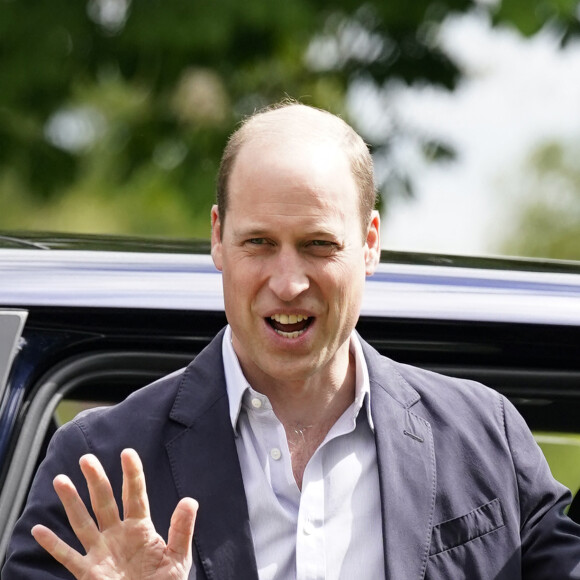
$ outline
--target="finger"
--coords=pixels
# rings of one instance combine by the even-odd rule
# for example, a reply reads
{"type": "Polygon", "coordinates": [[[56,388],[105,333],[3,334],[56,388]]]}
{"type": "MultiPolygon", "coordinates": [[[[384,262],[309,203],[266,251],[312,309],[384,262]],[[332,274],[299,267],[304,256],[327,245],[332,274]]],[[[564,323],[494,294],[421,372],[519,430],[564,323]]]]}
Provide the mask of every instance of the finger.
{"type": "Polygon", "coordinates": [[[183,498],[178,504],[173,513],[170,524],[167,547],[169,553],[173,554],[176,561],[184,561],[191,558],[192,543],[195,523],[197,512],[199,507],[197,502],[191,498],[183,498]]]}
{"type": "Polygon", "coordinates": [[[142,463],[136,451],[132,449],[125,449],[121,454],[121,460],[123,471],[123,491],[122,495],[123,499],[124,519],[131,518],[142,519],[149,518],[150,513],[144,473],[142,463]]]}
{"type": "Polygon", "coordinates": [[[53,531],[42,525],[35,525],[31,531],[32,535],[39,544],[54,558],[60,563],[77,578],[80,578],[84,572],[84,557],[72,548],[57,536],[53,531]]]}
{"type": "Polygon", "coordinates": [[[80,462],[81,471],[85,477],[89,491],[91,502],[101,532],[120,522],[119,510],[108,478],[99,460],[94,455],[88,454],[81,457],[80,462]]]}
{"type": "Polygon", "coordinates": [[[71,480],[66,476],[61,474],[54,479],[53,484],[55,490],[64,508],[70,524],[74,532],[85,549],[97,541],[99,532],[95,523],[71,480]]]}

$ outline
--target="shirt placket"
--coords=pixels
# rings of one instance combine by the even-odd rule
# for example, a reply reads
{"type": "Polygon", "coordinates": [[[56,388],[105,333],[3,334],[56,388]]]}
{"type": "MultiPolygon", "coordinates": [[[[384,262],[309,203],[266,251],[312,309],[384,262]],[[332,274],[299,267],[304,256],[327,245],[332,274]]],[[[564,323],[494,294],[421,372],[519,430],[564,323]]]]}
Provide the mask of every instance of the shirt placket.
{"type": "Polygon", "coordinates": [[[308,464],[304,473],[302,490],[298,515],[296,535],[296,560],[297,580],[323,580],[326,576],[324,520],[324,481],[321,457],[320,453],[316,452],[308,464]]]}
{"type": "Polygon", "coordinates": [[[287,508],[291,507],[292,512],[296,513],[300,499],[299,491],[294,481],[290,454],[283,426],[277,419],[267,398],[262,395],[251,397],[252,410],[249,415],[253,430],[258,436],[259,445],[262,449],[262,453],[266,453],[266,467],[265,472],[271,487],[279,502],[287,508]]]}

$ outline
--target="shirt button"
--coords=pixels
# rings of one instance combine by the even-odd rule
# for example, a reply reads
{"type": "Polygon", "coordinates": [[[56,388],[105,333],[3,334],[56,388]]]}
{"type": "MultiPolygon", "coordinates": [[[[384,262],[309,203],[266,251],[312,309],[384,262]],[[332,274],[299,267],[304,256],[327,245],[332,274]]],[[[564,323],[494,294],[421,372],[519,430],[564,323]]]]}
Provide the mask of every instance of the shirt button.
{"type": "Polygon", "coordinates": [[[252,406],[257,409],[261,408],[262,406],[262,401],[258,398],[253,398],[251,401],[252,406]]]}
{"type": "Polygon", "coordinates": [[[315,532],[315,528],[314,524],[310,521],[306,521],[303,527],[303,531],[305,535],[310,535],[314,533],[315,532]]]}
{"type": "Polygon", "coordinates": [[[279,460],[281,457],[281,453],[280,449],[276,448],[272,448],[270,452],[270,456],[275,460],[279,460]]]}

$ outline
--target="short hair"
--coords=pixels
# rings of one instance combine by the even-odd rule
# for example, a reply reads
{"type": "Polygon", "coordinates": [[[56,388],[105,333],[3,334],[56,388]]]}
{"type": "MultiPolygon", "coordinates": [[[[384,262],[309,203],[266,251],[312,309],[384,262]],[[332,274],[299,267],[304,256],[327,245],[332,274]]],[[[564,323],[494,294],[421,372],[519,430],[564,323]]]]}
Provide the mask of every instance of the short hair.
{"type": "Polygon", "coordinates": [[[239,152],[243,145],[255,137],[268,131],[272,132],[274,126],[272,116],[277,113],[287,113],[295,117],[297,122],[291,126],[296,127],[301,117],[307,124],[309,133],[324,139],[331,139],[344,150],[350,162],[350,168],[354,177],[360,196],[359,208],[363,234],[366,238],[366,230],[370,222],[372,212],[376,203],[376,193],[374,181],[373,161],[368,146],[356,131],[342,119],[324,110],[312,107],[293,101],[286,100],[258,111],[244,120],[239,128],[230,136],[222,156],[217,178],[216,199],[220,224],[224,227],[228,204],[228,184],[239,152]]]}

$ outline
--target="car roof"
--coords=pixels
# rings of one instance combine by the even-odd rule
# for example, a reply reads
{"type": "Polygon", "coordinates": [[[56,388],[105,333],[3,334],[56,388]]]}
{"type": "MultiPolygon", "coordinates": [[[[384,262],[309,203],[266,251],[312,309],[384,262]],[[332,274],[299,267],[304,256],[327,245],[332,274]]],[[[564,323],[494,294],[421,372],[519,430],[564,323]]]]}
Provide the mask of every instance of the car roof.
{"type": "MultiPolygon", "coordinates": [[[[223,311],[221,275],[213,266],[207,241],[126,237],[28,233],[0,233],[0,305],[7,307],[48,306],[223,311]]],[[[367,280],[361,315],[374,317],[534,323],[568,325],[580,325],[580,263],[572,262],[438,255],[383,251],[377,272],[367,280]]]]}

